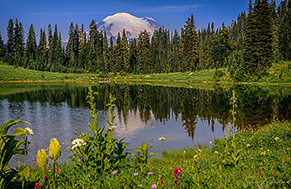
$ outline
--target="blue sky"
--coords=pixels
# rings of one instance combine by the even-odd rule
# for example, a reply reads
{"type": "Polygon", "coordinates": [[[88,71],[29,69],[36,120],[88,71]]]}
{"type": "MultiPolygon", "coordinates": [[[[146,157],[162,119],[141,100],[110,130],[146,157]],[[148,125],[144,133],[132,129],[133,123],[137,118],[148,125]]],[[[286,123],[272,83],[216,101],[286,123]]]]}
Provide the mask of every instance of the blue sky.
{"type": "MultiPolygon", "coordinates": [[[[61,30],[63,39],[67,38],[68,34],[68,29],[71,22],[80,26],[83,22],[87,29],[92,19],[99,21],[110,15],[120,12],[126,12],[139,17],[152,17],[159,23],[172,31],[177,28],[180,31],[188,17],[193,13],[195,22],[197,29],[207,27],[208,22],[214,22],[216,27],[220,26],[224,21],[227,26],[231,23],[231,21],[236,19],[240,12],[247,10],[249,0],[181,0],[177,1],[171,0],[124,0],[126,1],[118,0],[39,0],[0,0],[0,29],[2,37],[6,40],[6,31],[8,20],[17,18],[24,26],[25,36],[27,35],[30,24],[34,25],[37,35],[37,40],[39,37],[39,32],[40,28],[47,28],[48,24],[54,25],[57,24],[60,32],[61,30]]],[[[279,0],[275,2],[281,2],[279,0]]]]}

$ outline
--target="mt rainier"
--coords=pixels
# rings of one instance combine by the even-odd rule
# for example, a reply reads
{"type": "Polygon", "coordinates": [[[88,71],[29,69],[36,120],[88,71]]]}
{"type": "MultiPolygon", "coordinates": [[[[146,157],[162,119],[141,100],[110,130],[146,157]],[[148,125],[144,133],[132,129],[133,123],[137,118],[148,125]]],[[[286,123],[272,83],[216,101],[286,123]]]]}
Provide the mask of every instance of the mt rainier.
{"type": "Polygon", "coordinates": [[[117,13],[113,15],[106,17],[103,21],[96,23],[98,31],[106,31],[106,32],[108,39],[112,36],[112,37],[116,39],[119,31],[120,35],[122,35],[123,28],[124,29],[125,29],[127,36],[128,39],[138,38],[139,34],[143,31],[145,30],[150,33],[151,36],[155,30],[160,28],[160,24],[156,22],[153,18],[148,17],[140,18],[134,16],[128,13],[117,13]]]}

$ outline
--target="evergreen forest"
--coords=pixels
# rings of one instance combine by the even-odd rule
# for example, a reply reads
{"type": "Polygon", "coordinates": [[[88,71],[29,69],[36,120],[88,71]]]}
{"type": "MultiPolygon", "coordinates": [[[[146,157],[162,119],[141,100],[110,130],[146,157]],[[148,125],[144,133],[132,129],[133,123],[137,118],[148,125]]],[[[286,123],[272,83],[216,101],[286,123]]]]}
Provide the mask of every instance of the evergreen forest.
{"type": "Polygon", "coordinates": [[[34,26],[31,24],[26,38],[22,23],[16,19],[8,21],[7,32],[7,40],[5,44],[0,32],[0,60],[14,66],[36,70],[66,73],[96,73],[105,75],[109,73],[120,74],[132,73],[137,74],[183,72],[193,72],[208,69],[215,69],[218,76],[228,75],[235,80],[240,81],[255,78],[259,79],[276,61],[291,61],[291,4],[289,0],[284,0],[277,6],[274,0],[249,0],[248,11],[239,13],[237,18],[228,26],[224,25],[215,28],[214,23],[209,23],[207,27],[197,31],[193,14],[187,19],[181,31],[175,30],[173,33],[163,27],[155,31],[152,36],[146,31],[142,31],[137,39],[129,40],[124,29],[115,39],[107,37],[106,32],[98,31],[95,20],[92,21],[87,32],[84,25],[78,26],[72,22],[69,27],[69,36],[66,48],[62,44],[62,38],[57,26],[48,25],[47,29],[41,27],[39,39],[37,40],[34,26]]]}

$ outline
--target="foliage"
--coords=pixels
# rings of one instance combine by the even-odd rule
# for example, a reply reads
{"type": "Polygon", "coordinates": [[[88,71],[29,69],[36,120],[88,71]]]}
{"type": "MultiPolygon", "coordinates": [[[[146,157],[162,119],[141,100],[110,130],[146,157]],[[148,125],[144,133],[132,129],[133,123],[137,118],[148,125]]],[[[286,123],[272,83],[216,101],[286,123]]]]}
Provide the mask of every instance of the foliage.
{"type": "Polygon", "coordinates": [[[9,186],[10,182],[18,172],[14,169],[8,167],[8,165],[12,157],[16,154],[25,154],[25,149],[21,149],[19,146],[25,142],[25,141],[24,137],[19,140],[18,141],[15,137],[24,135],[27,133],[23,128],[19,127],[15,129],[14,133],[10,134],[8,134],[9,129],[16,124],[22,122],[29,124],[31,124],[27,122],[22,120],[18,120],[14,121],[13,120],[9,120],[1,125],[0,132],[0,184],[1,188],[5,188],[9,186]]]}
{"type": "Polygon", "coordinates": [[[151,148],[155,148],[155,146],[149,146],[152,141],[151,140],[148,144],[144,143],[140,144],[142,145],[138,147],[137,146],[135,151],[134,149],[129,150],[133,152],[129,154],[133,157],[135,166],[136,166],[142,169],[147,163],[150,157],[154,156],[155,155],[160,155],[157,153],[152,153],[154,152],[149,153],[149,151],[151,148]]]}
{"type": "Polygon", "coordinates": [[[73,156],[70,157],[75,164],[79,167],[84,167],[88,169],[93,169],[99,173],[107,172],[110,170],[118,168],[127,155],[124,151],[127,143],[123,142],[123,139],[119,140],[114,137],[114,128],[115,130],[113,112],[115,99],[110,94],[110,102],[106,105],[109,109],[109,119],[106,119],[109,128],[105,131],[105,126],[99,127],[97,118],[98,114],[96,111],[96,102],[94,102],[96,93],[89,87],[88,95],[86,99],[90,106],[91,121],[89,124],[90,129],[88,133],[76,134],[80,138],[74,140],[72,144],[74,145],[71,149],[73,156]],[[76,144],[76,140],[81,141],[76,144]]]}

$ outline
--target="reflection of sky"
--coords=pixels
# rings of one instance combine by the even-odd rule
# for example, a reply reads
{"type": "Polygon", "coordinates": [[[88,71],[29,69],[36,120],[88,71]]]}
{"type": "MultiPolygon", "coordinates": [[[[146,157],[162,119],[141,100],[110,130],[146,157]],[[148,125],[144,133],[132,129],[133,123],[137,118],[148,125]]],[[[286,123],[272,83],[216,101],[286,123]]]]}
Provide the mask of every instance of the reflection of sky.
{"type": "MultiPolygon", "coordinates": [[[[27,101],[21,103],[17,102],[10,102],[6,100],[0,100],[0,122],[1,124],[10,119],[16,120],[19,119],[26,120],[32,124],[29,128],[32,128],[35,134],[34,136],[29,136],[30,146],[29,144],[28,163],[36,162],[36,154],[39,149],[46,149],[49,147],[50,139],[55,137],[62,145],[62,155],[60,161],[66,161],[68,156],[67,154],[68,149],[71,145],[71,139],[78,137],[73,133],[78,133],[87,132],[89,129],[88,123],[90,120],[89,113],[89,109],[77,108],[72,108],[65,102],[58,104],[58,106],[54,106],[47,103],[43,103],[35,102],[31,103],[27,101]]],[[[116,118],[117,128],[115,132],[117,138],[125,138],[125,141],[129,143],[127,148],[132,149],[140,145],[144,142],[146,143],[153,141],[151,145],[158,147],[151,150],[154,152],[160,152],[162,149],[162,145],[159,139],[162,136],[166,138],[165,144],[165,148],[169,150],[191,146],[197,143],[207,144],[211,140],[218,137],[222,137],[224,134],[218,121],[215,121],[214,133],[207,121],[203,121],[198,118],[195,130],[194,140],[190,137],[184,127],[180,115],[177,119],[173,117],[164,123],[154,119],[154,115],[150,113],[150,118],[147,122],[147,124],[141,120],[139,111],[135,112],[129,112],[124,123],[123,116],[119,117],[116,109],[114,112],[116,118]]],[[[103,111],[100,111],[98,119],[99,121],[99,126],[104,125],[106,116],[103,111]]],[[[28,125],[22,124],[21,126],[25,127],[28,125]]]]}

